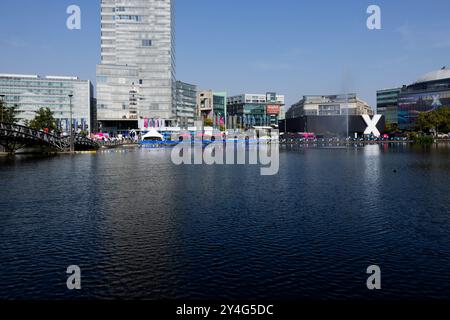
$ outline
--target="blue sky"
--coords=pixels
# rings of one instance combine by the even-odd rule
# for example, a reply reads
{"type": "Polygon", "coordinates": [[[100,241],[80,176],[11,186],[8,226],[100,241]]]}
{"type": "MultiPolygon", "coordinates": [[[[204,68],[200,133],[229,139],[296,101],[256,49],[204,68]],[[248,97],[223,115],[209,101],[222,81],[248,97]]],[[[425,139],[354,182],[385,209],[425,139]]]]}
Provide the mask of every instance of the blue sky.
{"type": "MultiPolygon", "coordinates": [[[[410,83],[426,72],[450,65],[450,1],[446,0],[382,0],[343,0],[178,0],[176,4],[177,56],[177,79],[197,84],[201,88],[227,92],[231,94],[275,91],[286,95],[288,106],[308,94],[331,94],[346,91],[355,92],[375,107],[377,89],[410,83]],[[382,31],[370,31],[366,28],[367,8],[371,4],[380,5],[382,12],[382,31]]],[[[74,75],[95,82],[95,67],[100,59],[100,0],[1,0],[0,5],[0,72],[49,75],[74,75]],[[78,4],[82,11],[82,31],[68,31],[65,26],[67,17],[66,9],[69,4],[78,4]]]]}

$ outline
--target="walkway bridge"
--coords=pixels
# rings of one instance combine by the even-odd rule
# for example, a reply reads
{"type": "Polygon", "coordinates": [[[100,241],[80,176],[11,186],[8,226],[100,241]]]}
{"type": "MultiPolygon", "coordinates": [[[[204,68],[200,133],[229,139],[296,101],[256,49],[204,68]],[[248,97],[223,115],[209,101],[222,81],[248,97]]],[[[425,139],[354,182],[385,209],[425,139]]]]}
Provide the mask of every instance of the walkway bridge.
{"type": "MultiPolygon", "coordinates": [[[[16,124],[0,123],[0,145],[4,147],[5,151],[13,153],[19,149],[27,147],[47,147],[50,149],[61,152],[70,151],[70,136],[62,137],[16,124]]],[[[74,135],[74,143],[75,151],[83,151],[96,150],[100,148],[100,145],[96,142],[90,139],[80,135],[74,135]]]]}

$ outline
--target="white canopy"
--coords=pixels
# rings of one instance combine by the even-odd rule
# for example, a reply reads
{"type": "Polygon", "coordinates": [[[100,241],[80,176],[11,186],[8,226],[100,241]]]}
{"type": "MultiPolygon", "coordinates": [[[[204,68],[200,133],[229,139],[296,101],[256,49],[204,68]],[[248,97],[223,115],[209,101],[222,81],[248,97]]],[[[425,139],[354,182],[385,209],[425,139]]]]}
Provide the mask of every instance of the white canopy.
{"type": "Polygon", "coordinates": [[[154,129],[150,129],[150,131],[142,137],[142,141],[149,140],[164,140],[164,136],[159,133],[159,132],[154,129]]]}

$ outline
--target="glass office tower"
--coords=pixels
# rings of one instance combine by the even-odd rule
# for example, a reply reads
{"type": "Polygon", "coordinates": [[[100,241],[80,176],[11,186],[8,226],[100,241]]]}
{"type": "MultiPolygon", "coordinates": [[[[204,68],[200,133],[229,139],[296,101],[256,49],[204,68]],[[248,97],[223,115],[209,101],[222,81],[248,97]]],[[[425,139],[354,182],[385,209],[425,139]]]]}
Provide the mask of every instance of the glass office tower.
{"type": "Polygon", "coordinates": [[[196,103],[197,89],[196,85],[191,84],[179,81],[176,81],[176,117],[177,125],[184,129],[194,126],[194,122],[196,119],[196,103]]]}
{"type": "Polygon", "coordinates": [[[37,111],[41,108],[49,108],[53,114],[59,130],[63,132],[70,132],[71,106],[72,108],[72,117],[73,125],[76,130],[91,132],[96,130],[95,115],[95,100],[93,97],[93,84],[88,80],[81,80],[76,77],[46,76],[8,74],[0,74],[0,94],[5,105],[10,106],[15,106],[19,112],[17,116],[20,120],[20,124],[23,124],[34,119],[37,111]],[[72,94],[72,98],[68,97],[72,94]]]}
{"type": "Polygon", "coordinates": [[[175,51],[174,0],[101,0],[101,64],[97,66],[97,98],[98,118],[102,131],[117,131],[137,128],[138,119],[147,119],[164,120],[166,125],[172,125],[175,121],[175,51]]]}

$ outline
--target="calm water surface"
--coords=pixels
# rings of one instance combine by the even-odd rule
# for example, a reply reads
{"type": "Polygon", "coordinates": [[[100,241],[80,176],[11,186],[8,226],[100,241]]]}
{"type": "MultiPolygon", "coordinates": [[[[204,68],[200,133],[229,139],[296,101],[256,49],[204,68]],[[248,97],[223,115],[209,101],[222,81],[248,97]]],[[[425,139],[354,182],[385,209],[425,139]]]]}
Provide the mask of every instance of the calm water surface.
{"type": "Polygon", "coordinates": [[[280,156],[280,172],[277,176],[262,177],[257,166],[174,166],[170,160],[170,150],[134,150],[86,155],[41,158],[19,157],[0,160],[0,299],[43,298],[58,299],[105,298],[152,299],[240,299],[263,298],[271,299],[364,298],[450,298],[450,146],[426,149],[403,146],[336,149],[295,147],[282,149],[280,156]],[[382,291],[370,292],[366,289],[366,268],[374,263],[382,268],[382,291]],[[66,289],[66,267],[76,264],[82,268],[82,291],[70,292],[66,289]]]}

